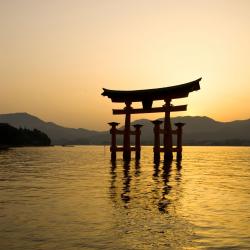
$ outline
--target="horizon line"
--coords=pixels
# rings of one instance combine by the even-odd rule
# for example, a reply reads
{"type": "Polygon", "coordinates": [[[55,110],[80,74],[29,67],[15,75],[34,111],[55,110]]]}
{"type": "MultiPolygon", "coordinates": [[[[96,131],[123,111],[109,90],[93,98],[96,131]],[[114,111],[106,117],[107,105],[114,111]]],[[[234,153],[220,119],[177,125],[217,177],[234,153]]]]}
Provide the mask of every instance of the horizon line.
{"type": "MultiPolygon", "coordinates": [[[[16,114],[23,115],[28,115],[40,120],[43,122],[48,123],[52,123],[58,126],[71,129],[85,129],[85,130],[101,132],[108,131],[106,130],[96,130],[87,128],[79,127],[68,127],[52,121],[43,120],[43,118],[40,118],[40,117],[33,114],[31,114],[27,112],[15,112],[13,113],[1,113],[0,116],[5,115],[18,115],[16,114]]],[[[171,117],[171,119],[177,118],[194,117],[204,118],[208,118],[216,122],[224,123],[228,123],[240,121],[245,121],[250,120],[250,117],[245,119],[238,119],[227,121],[223,121],[215,120],[215,119],[208,116],[202,115],[193,115],[195,116],[189,115],[185,115],[187,116],[179,116],[171,117]]],[[[141,120],[146,120],[151,121],[150,119],[146,118],[142,118],[140,119],[135,119],[131,121],[131,123],[141,120]]],[[[153,119],[156,120],[165,119],[162,116],[161,118],[153,119]]],[[[122,125],[123,124],[119,125],[122,126],[122,125]]]]}

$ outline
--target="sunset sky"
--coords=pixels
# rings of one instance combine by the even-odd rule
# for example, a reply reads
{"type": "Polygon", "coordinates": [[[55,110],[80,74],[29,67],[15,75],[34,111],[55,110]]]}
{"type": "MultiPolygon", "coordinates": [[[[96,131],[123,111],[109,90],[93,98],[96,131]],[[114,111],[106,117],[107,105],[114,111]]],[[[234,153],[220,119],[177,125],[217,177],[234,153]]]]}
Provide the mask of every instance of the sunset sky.
{"type": "MultiPolygon", "coordinates": [[[[64,126],[101,130],[108,129],[107,122],[114,121],[123,122],[124,116],[112,116],[112,108],[123,107],[123,105],[111,103],[109,98],[101,96],[103,87],[113,89],[133,89],[156,88],[184,83],[202,77],[201,90],[190,94],[188,98],[176,102],[182,104],[188,104],[188,111],[172,114],[175,115],[194,115],[207,116],[220,121],[227,121],[250,118],[250,0],[244,0],[150,0],[0,0],[0,24],[1,28],[0,51],[0,113],[27,112],[47,121],[52,121],[64,126]]],[[[134,115],[131,119],[163,117],[163,114],[149,115],[134,115]]]]}

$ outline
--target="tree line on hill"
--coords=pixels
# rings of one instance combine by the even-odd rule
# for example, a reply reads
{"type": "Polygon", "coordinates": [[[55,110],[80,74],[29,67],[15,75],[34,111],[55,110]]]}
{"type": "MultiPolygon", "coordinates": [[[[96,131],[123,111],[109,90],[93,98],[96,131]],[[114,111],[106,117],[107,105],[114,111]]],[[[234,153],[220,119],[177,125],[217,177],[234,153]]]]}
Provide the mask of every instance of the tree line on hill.
{"type": "Polygon", "coordinates": [[[6,123],[0,123],[0,145],[11,146],[9,147],[28,146],[48,146],[52,143],[51,142],[50,138],[44,133],[36,129],[30,130],[31,129],[21,128],[16,128],[6,123]]]}

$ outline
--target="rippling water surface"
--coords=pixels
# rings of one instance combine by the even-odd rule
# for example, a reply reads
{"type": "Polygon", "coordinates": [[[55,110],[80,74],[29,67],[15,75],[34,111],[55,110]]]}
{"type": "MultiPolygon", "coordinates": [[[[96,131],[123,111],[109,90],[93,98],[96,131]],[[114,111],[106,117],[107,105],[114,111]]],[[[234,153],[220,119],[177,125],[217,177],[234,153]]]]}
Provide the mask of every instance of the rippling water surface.
{"type": "Polygon", "coordinates": [[[144,147],[142,151],[142,158],[140,162],[131,161],[130,164],[124,164],[122,160],[117,160],[116,164],[110,164],[108,147],[83,146],[77,147],[18,148],[0,152],[0,249],[8,250],[15,249],[47,249],[173,249],[250,249],[250,147],[184,147],[183,161],[179,164],[174,161],[171,166],[161,163],[157,166],[152,163],[152,147],[144,147]]]}

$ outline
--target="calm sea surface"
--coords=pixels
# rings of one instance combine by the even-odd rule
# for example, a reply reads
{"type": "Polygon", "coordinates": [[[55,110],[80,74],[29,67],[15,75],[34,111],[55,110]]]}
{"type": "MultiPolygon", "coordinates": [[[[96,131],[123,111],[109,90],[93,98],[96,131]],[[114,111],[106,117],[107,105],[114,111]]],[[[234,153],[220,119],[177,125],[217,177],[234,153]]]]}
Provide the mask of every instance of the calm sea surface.
{"type": "Polygon", "coordinates": [[[112,165],[109,159],[109,149],[102,146],[82,146],[76,147],[18,148],[0,152],[0,250],[21,249],[27,250],[54,249],[60,250],[81,249],[250,249],[250,147],[185,147],[182,163],[178,164],[174,161],[171,166],[164,166],[162,161],[159,166],[154,165],[152,159],[152,147],[143,147],[141,161],[137,164],[133,159],[128,166],[121,159],[112,165]]]}

